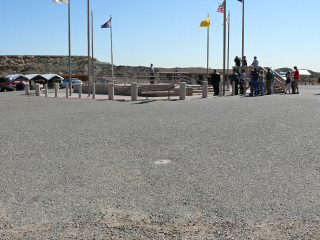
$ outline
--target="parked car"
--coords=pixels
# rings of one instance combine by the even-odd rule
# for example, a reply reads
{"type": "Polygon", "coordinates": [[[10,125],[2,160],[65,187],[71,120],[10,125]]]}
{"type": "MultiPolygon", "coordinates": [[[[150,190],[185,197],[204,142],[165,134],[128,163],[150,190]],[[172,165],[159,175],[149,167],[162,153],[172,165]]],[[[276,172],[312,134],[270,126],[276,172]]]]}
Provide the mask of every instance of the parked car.
{"type": "MultiPolygon", "coordinates": [[[[75,85],[81,85],[83,84],[82,81],[76,78],[71,78],[72,83],[72,87],[75,85]]],[[[62,83],[61,81],[60,87],[63,88],[67,87],[65,86],[70,84],[69,79],[65,79],[62,83]]]]}
{"type": "Polygon", "coordinates": [[[2,91],[13,90],[11,91],[15,90],[16,86],[16,83],[14,79],[13,78],[3,77],[5,78],[0,78],[0,92],[2,91]]]}

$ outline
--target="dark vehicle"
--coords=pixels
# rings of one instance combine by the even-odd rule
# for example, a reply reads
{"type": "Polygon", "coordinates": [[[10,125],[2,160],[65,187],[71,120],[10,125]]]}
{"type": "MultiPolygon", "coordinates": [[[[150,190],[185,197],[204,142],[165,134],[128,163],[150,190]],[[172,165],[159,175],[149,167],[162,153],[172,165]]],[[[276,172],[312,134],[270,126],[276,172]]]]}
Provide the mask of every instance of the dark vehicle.
{"type": "Polygon", "coordinates": [[[6,77],[2,78],[0,78],[0,92],[3,91],[11,90],[11,91],[15,90],[16,86],[16,83],[14,79],[6,77]]]}

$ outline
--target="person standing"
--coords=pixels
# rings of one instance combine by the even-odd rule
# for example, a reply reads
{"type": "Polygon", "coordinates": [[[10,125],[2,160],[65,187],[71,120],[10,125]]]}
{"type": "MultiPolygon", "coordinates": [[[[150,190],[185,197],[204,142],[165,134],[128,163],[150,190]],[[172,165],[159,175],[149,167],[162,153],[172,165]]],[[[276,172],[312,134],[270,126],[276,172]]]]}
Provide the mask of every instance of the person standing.
{"type": "Polygon", "coordinates": [[[235,65],[238,69],[240,67],[240,63],[241,63],[240,59],[237,55],[234,60],[235,64],[235,65]]]}
{"type": "Polygon", "coordinates": [[[289,95],[290,93],[291,81],[290,72],[287,72],[286,77],[285,93],[286,95],[288,91],[289,95]]]}
{"type": "Polygon", "coordinates": [[[237,69],[233,69],[233,74],[231,78],[231,81],[234,82],[235,82],[235,91],[234,89],[235,95],[238,95],[238,91],[239,79],[239,74],[237,69]]]}
{"type": "Polygon", "coordinates": [[[154,71],[153,64],[151,63],[149,68],[150,78],[150,84],[154,84],[154,71]]]}
{"type": "Polygon", "coordinates": [[[246,89],[244,89],[244,84],[246,76],[245,71],[245,69],[243,69],[241,70],[240,79],[240,94],[244,94],[246,93],[246,89]]]}
{"type": "Polygon", "coordinates": [[[214,90],[214,95],[219,95],[219,88],[220,78],[220,74],[216,72],[216,70],[214,70],[214,71],[211,75],[211,83],[214,90]]]}
{"type": "Polygon", "coordinates": [[[261,70],[259,76],[259,82],[258,80],[259,84],[259,87],[261,96],[264,96],[264,78],[265,78],[263,70],[261,70]]]}
{"type": "Polygon", "coordinates": [[[294,92],[292,93],[296,94],[299,94],[298,83],[299,85],[299,72],[296,66],[293,68],[295,69],[294,76],[294,92]]]}
{"type": "Polygon", "coordinates": [[[253,93],[256,97],[258,94],[258,83],[259,75],[256,68],[254,68],[250,75],[252,80],[251,81],[251,92],[250,96],[253,96],[253,93]]]}
{"type": "Polygon", "coordinates": [[[243,56],[242,65],[243,67],[247,67],[247,63],[246,56],[243,56]]]}
{"type": "Polygon", "coordinates": [[[274,70],[272,73],[271,87],[271,94],[275,93],[274,92],[274,84],[276,76],[275,75],[274,70]]]}
{"type": "Polygon", "coordinates": [[[266,85],[267,95],[271,95],[272,93],[271,89],[272,81],[273,78],[272,75],[270,68],[268,68],[266,76],[266,85]]]}
{"type": "Polygon", "coordinates": [[[255,56],[253,61],[251,65],[251,66],[256,67],[260,66],[259,65],[259,61],[258,61],[256,56],[255,56]]]}

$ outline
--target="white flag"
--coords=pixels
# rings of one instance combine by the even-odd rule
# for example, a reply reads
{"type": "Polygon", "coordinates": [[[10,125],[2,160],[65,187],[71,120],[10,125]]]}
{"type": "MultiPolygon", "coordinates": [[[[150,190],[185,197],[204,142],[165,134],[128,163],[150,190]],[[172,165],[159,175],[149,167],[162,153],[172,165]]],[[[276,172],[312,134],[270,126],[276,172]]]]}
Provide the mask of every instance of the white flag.
{"type": "Polygon", "coordinates": [[[229,12],[227,19],[226,20],[226,24],[228,25],[230,21],[230,14],[229,12]]]}
{"type": "Polygon", "coordinates": [[[68,0],[52,0],[53,2],[64,3],[68,3],[68,0]]]}

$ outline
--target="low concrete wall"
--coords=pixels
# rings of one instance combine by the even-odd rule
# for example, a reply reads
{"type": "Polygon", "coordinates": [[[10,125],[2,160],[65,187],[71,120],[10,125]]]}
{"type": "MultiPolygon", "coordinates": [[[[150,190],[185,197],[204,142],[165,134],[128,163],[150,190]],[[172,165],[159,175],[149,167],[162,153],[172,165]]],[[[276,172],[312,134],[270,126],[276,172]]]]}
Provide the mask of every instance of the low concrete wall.
{"type": "MultiPolygon", "coordinates": [[[[146,91],[147,92],[151,95],[153,91],[155,96],[156,94],[157,96],[156,92],[159,93],[159,91],[164,91],[162,92],[166,95],[169,88],[171,92],[175,92],[169,95],[174,96],[179,96],[179,88],[173,88],[174,85],[170,84],[155,84],[153,85],[140,85],[138,89],[138,96],[144,96],[146,91]],[[144,94],[141,93],[143,92],[144,94]]],[[[131,85],[122,86],[116,85],[114,87],[114,94],[116,95],[131,96],[131,85]]],[[[103,94],[108,95],[108,85],[96,85],[96,94],[103,94]]],[[[193,89],[191,88],[187,88],[186,91],[186,95],[188,96],[192,96],[193,94],[193,89]]],[[[88,86],[82,86],[82,93],[86,94],[87,92],[88,94],[88,86]]],[[[79,93],[79,86],[74,86],[73,88],[73,92],[75,93],[79,93]]]]}

